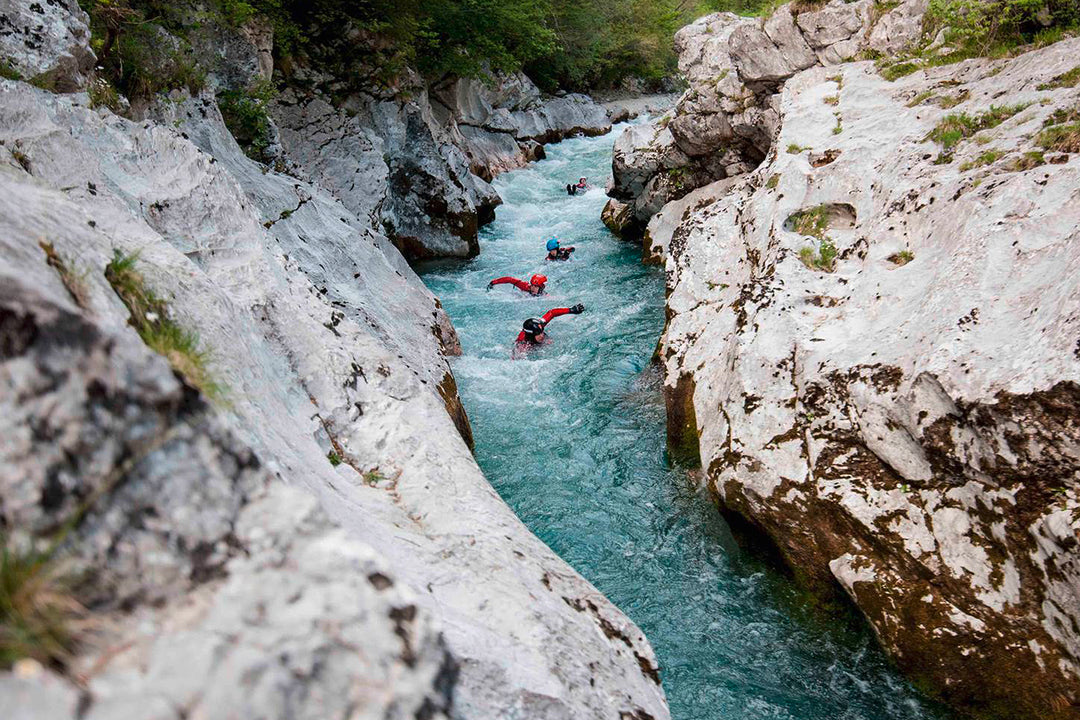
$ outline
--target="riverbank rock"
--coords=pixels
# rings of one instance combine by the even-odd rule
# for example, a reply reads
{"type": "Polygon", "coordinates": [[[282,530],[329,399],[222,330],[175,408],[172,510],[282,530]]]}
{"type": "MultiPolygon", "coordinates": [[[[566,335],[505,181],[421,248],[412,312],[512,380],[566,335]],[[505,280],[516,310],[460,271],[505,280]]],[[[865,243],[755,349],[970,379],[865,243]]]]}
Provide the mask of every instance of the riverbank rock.
{"type": "Polygon", "coordinates": [[[601,105],[607,113],[610,122],[614,124],[637,118],[642,115],[659,115],[671,109],[680,95],[673,93],[652,95],[636,95],[625,97],[618,97],[601,101],[601,105]]]}
{"type": "Polygon", "coordinates": [[[80,8],[77,0],[52,0],[48,2],[27,2],[23,0],[0,0],[0,61],[21,77],[55,89],[60,92],[74,92],[85,88],[96,61],[95,55],[90,46],[89,16],[80,8]]]}
{"type": "Polygon", "coordinates": [[[603,222],[614,235],[622,237],[622,232],[630,218],[631,210],[630,206],[613,199],[609,199],[602,212],[601,218],[603,222]]]}
{"type": "Polygon", "coordinates": [[[458,144],[469,158],[471,171],[488,182],[502,172],[524,166],[535,155],[534,146],[559,141],[578,134],[591,136],[608,133],[612,127],[607,112],[586,95],[568,94],[562,97],[545,97],[530,79],[522,73],[493,73],[490,78],[456,78],[434,85],[431,90],[432,105],[436,115],[459,139],[458,144]]]}
{"type": "MultiPolygon", "coordinates": [[[[321,718],[358,712],[434,718],[668,716],[654,657],[639,629],[526,529],[486,482],[467,446],[468,426],[445,355],[461,350],[445,313],[372,217],[350,208],[319,186],[249,160],[228,133],[212,99],[176,96],[154,105],[138,124],[90,106],[84,94],[56,95],[21,82],[0,81],[0,329],[0,368],[9,381],[0,385],[0,505],[5,527],[24,537],[37,534],[91,497],[92,511],[79,522],[69,547],[76,570],[102,574],[76,594],[105,616],[67,670],[81,682],[74,718],[228,716],[321,718]],[[127,255],[175,324],[194,334],[221,395],[209,402],[142,343],[104,272],[116,252],[127,255]],[[49,265],[41,241],[59,258],[49,265]]],[[[0,685],[14,683],[30,707],[42,708],[44,693],[63,701],[46,674],[0,675],[0,685]]]]}
{"type": "Polygon", "coordinates": [[[627,129],[616,142],[611,197],[633,206],[633,231],[642,234],[650,218],[666,203],[717,180],[747,173],[765,160],[780,127],[779,92],[785,81],[800,71],[818,65],[832,65],[853,59],[865,48],[894,54],[919,39],[925,0],[908,0],[887,10],[867,0],[852,2],[834,1],[807,9],[796,3],[781,6],[767,19],[742,17],[731,13],[710,14],[681,29],[674,38],[681,71],[690,85],[671,111],[650,124],[627,129]]]}
{"type": "MultiPolygon", "coordinates": [[[[976,60],[920,71],[890,84],[866,61],[794,73],[772,101],[781,119],[774,148],[756,171],[708,185],[665,207],[648,226],[652,245],[667,267],[668,321],[660,352],[664,367],[672,455],[702,463],[708,486],[726,510],[743,517],[769,537],[800,577],[821,588],[839,585],[871,623],[882,644],[904,672],[951,705],[982,716],[1066,719],[1080,703],[1080,359],[1080,148],[1072,138],[1079,90],[1055,79],[1076,70],[1080,40],[1072,39],[1007,60],[976,60]],[[950,112],[980,118],[1006,97],[1010,107],[947,150],[929,137],[950,112]]],[[[830,9],[830,25],[801,14],[796,25],[819,59],[862,22],[857,4],[830,9]]]]}

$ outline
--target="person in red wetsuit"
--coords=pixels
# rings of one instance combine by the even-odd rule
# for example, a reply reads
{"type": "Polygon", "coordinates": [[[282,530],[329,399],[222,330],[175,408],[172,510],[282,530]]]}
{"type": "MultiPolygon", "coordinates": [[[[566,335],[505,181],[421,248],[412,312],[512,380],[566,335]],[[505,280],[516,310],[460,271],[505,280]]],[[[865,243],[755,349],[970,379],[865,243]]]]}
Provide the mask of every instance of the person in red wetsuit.
{"type": "Polygon", "coordinates": [[[534,274],[528,283],[524,281],[508,276],[498,278],[489,282],[487,289],[490,290],[496,285],[503,284],[511,284],[523,291],[534,295],[538,295],[544,292],[547,280],[546,276],[538,274],[534,274]]]}
{"type": "Polygon", "coordinates": [[[523,328],[517,337],[515,344],[515,354],[529,349],[545,342],[547,338],[545,332],[546,324],[556,317],[567,314],[581,314],[584,310],[584,306],[580,303],[569,308],[554,308],[549,310],[540,318],[530,318],[524,321],[523,328]]]}

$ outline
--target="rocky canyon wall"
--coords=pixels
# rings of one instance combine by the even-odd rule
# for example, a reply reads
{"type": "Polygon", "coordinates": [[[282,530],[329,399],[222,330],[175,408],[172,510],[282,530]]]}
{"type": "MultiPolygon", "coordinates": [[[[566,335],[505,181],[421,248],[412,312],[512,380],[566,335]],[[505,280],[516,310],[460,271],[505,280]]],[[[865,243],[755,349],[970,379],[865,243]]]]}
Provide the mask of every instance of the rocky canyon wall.
{"type": "MultiPolygon", "coordinates": [[[[63,662],[23,662],[0,674],[0,716],[7,718],[313,718],[669,717],[650,646],[636,626],[525,528],[484,479],[467,446],[468,427],[445,356],[460,352],[452,324],[385,232],[388,222],[425,224],[413,211],[438,192],[430,185],[393,190],[395,173],[460,181],[459,210],[487,185],[467,172],[466,151],[438,139],[430,105],[374,101],[353,113],[313,93],[282,96],[272,112],[279,127],[281,170],[249,159],[227,131],[212,95],[178,92],[146,105],[138,121],[118,116],[81,92],[59,93],[7,78],[0,83],[0,528],[11,551],[24,558],[61,540],[48,572],[62,574],[87,623],[63,662]],[[424,149],[413,168],[400,155],[424,149]],[[382,120],[403,136],[380,135],[382,120]]],[[[48,73],[70,91],[84,88],[93,65],[84,14],[72,3],[0,3],[0,13],[9,24],[0,48],[26,78],[48,73]],[[31,60],[10,49],[33,48],[31,60]]],[[[265,54],[255,42],[243,56],[250,61],[240,76],[266,72],[265,54]]]]}
{"type": "Polygon", "coordinates": [[[907,3],[869,23],[871,7],[836,2],[794,18],[786,8],[764,22],[720,15],[705,18],[680,32],[681,59],[692,85],[666,120],[630,130],[617,142],[615,199],[630,204],[637,222],[646,222],[646,256],[666,267],[668,323],[661,343],[672,455],[701,465],[706,483],[724,509],[742,517],[767,535],[796,573],[813,586],[842,588],[870,622],[885,649],[916,683],[956,707],[981,717],[1072,718],[1080,701],[1080,586],[1078,540],[1080,444],[1080,143],[1080,40],[1070,39],[1000,60],[976,59],[919,70],[890,82],[871,61],[840,62],[879,37],[902,38],[918,16],[907,3]],[[818,32],[825,17],[853,19],[829,23],[831,44],[818,32]]]}

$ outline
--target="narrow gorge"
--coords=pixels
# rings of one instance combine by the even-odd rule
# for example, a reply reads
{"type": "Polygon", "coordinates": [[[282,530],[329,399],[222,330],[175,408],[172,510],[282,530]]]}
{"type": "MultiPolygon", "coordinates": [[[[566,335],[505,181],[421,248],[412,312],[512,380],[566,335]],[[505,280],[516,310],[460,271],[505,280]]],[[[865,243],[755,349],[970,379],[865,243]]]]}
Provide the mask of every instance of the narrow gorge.
{"type": "Polygon", "coordinates": [[[1080,717],[1080,331],[1080,176],[1080,9],[1071,1],[971,0],[758,3],[654,0],[485,2],[48,0],[0,0],[0,718],[22,720],[418,718],[921,720],[1080,717]],[[513,340],[525,318],[581,302],[585,312],[553,320],[545,347],[512,360],[513,340]],[[546,293],[536,297],[489,280],[546,273],[546,293]],[[544,241],[553,235],[577,249],[569,263],[544,263],[544,241]],[[565,185],[585,175],[594,187],[570,196],[565,185]]]}

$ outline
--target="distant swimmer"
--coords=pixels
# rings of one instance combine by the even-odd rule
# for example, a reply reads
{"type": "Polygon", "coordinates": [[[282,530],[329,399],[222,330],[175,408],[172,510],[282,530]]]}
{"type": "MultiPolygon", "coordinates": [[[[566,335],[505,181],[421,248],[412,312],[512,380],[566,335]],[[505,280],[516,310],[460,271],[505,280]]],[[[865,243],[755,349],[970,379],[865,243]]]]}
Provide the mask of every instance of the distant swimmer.
{"type": "Polygon", "coordinates": [[[585,192],[590,188],[586,177],[581,177],[577,184],[567,184],[566,188],[568,195],[574,195],[585,192]]]}
{"type": "Polygon", "coordinates": [[[549,310],[540,318],[530,318],[524,321],[523,328],[517,337],[515,344],[515,355],[528,350],[545,342],[547,338],[545,330],[547,325],[553,318],[567,314],[581,314],[585,309],[581,303],[568,308],[554,308],[549,310]]]}
{"type": "Polygon", "coordinates": [[[553,237],[547,241],[546,247],[548,252],[545,260],[556,261],[561,261],[570,259],[570,255],[576,250],[573,246],[565,247],[560,247],[560,243],[557,238],[553,237]]]}
{"type": "Polygon", "coordinates": [[[510,284],[525,292],[527,292],[533,295],[538,295],[544,292],[547,280],[546,276],[539,274],[534,274],[528,282],[507,276],[490,281],[486,289],[490,290],[495,286],[501,284],[510,284]]]}

